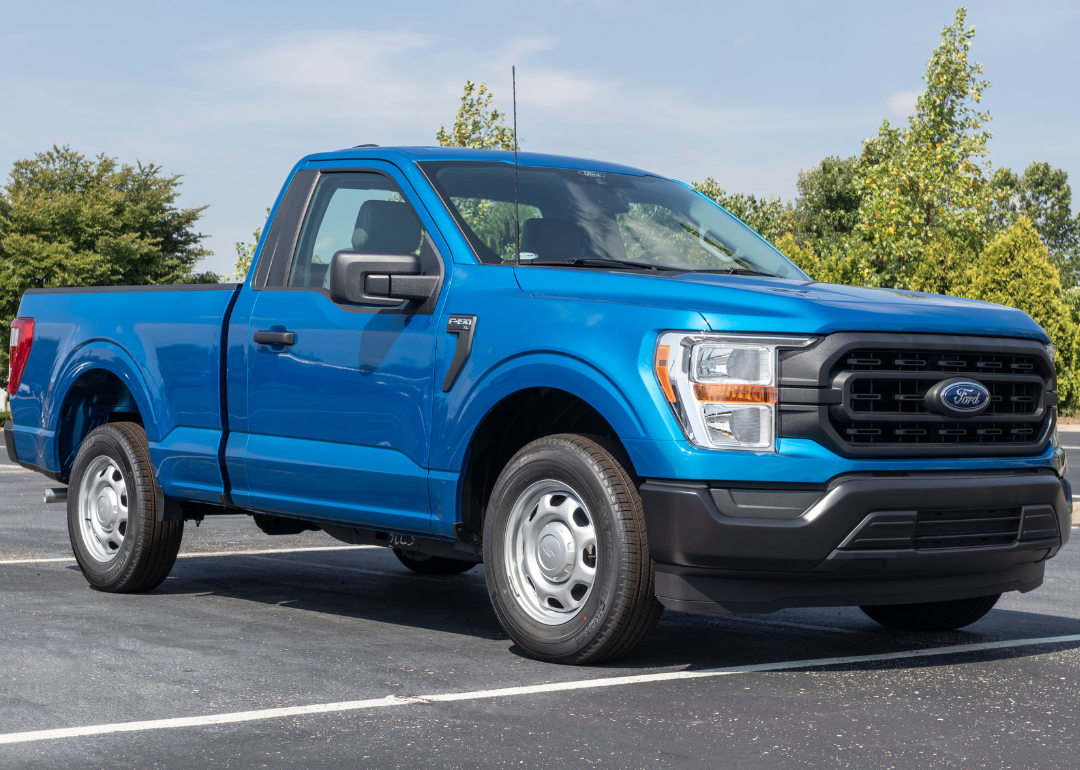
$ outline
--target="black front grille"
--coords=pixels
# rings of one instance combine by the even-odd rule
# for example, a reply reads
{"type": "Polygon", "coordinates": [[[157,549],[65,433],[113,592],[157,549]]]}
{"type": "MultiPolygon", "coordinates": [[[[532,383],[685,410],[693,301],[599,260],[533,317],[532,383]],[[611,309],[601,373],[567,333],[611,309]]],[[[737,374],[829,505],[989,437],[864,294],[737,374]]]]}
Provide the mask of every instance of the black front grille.
{"type": "Polygon", "coordinates": [[[1044,449],[1054,425],[1056,400],[1053,363],[1039,341],[980,337],[862,333],[838,333],[825,338],[814,347],[781,354],[780,437],[809,437],[845,455],[1003,455],[1034,454],[1044,449]],[[985,411],[967,418],[946,414],[941,404],[926,396],[942,380],[968,379],[987,387],[991,399],[985,411]]]}
{"type": "Polygon", "coordinates": [[[947,548],[1006,545],[1014,542],[1018,536],[1022,510],[1019,506],[1010,508],[932,511],[919,511],[916,518],[913,545],[916,550],[947,548]]]}
{"type": "Polygon", "coordinates": [[[847,422],[837,419],[832,424],[845,441],[854,444],[973,444],[1030,443],[1038,437],[1039,425],[1031,422],[916,422],[887,422],[861,421],[847,422]]]}
{"type": "MultiPolygon", "coordinates": [[[[943,378],[927,379],[893,379],[873,377],[852,379],[849,397],[852,412],[866,415],[883,414],[897,415],[910,414],[924,414],[929,411],[924,402],[925,394],[943,378]]],[[[1039,407],[1041,383],[1033,378],[1028,381],[996,381],[985,378],[979,381],[990,390],[990,405],[981,415],[1032,415],[1039,407]]]]}
{"type": "Polygon", "coordinates": [[[851,351],[842,356],[834,371],[911,371],[944,372],[957,375],[1000,374],[1037,374],[1040,368],[1040,360],[1034,356],[981,353],[962,350],[955,351],[866,349],[851,351]]]}

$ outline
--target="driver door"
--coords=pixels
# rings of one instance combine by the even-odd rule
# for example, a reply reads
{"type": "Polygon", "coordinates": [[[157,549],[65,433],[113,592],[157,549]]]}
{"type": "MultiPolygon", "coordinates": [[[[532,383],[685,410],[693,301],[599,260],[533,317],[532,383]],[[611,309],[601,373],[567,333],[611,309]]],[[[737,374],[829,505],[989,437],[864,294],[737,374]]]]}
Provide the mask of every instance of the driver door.
{"type": "Polygon", "coordinates": [[[425,275],[442,274],[442,263],[429,232],[404,193],[405,181],[383,171],[320,171],[285,270],[274,264],[252,307],[247,334],[247,418],[237,446],[230,439],[230,454],[242,453],[243,478],[233,485],[236,502],[256,510],[400,532],[430,534],[431,519],[427,477],[436,331],[432,314],[439,298],[384,307],[334,303],[328,290],[330,261],[337,251],[420,255],[425,275]],[[283,335],[284,342],[266,344],[267,332],[283,335]]]}

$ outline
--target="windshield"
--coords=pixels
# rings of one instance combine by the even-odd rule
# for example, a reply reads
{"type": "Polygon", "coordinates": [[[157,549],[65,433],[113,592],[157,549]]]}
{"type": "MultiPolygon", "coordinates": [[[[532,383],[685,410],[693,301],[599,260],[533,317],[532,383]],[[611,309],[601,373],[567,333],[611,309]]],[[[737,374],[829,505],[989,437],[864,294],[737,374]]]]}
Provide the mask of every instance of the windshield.
{"type": "MultiPolygon", "coordinates": [[[[747,272],[805,280],[806,276],[744,224],[704,197],[678,183],[661,178],[585,170],[521,166],[518,172],[521,264],[582,263],[591,266],[604,259],[614,266],[687,271],[747,272]]],[[[419,164],[457,219],[479,259],[486,264],[515,261],[514,166],[500,162],[429,162],[419,164]]]]}

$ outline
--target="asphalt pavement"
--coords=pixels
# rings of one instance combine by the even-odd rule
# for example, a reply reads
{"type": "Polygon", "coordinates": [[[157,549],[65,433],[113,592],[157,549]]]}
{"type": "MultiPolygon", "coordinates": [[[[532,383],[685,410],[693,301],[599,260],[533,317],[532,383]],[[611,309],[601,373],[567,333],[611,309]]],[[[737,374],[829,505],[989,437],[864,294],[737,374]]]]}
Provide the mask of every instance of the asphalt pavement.
{"type": "MultiPolygon", "coordinates": [[[[385,549],[347,547],[321,533],[270,538],[244,516],[217,517],[186,527],[181,557],[161,588],[143,595],[108,595],[89,589],[70,556],[64,506],[41,503],[45,477],[0,462],[0,768],[279,768],[510,768],[1075,768],[1080,657],[1080,539],[1048,563],[1045,586],[1027,595],[1007,594],[990,614],[962,632],[909,634],[880,628],[855,608],[788,610],[763,617],[665,613],[650,639],[633,655],[607,665],[569,668],[529,660],[500,630],[486,595],[482,566],[457,577],[423,577],[409,572],[385,549]]],[[[1080,466],[1079,431],[1062,438],[1080,466]]],[[[1080,467],[1069,474],[1080,491],[1080,467]]]]}

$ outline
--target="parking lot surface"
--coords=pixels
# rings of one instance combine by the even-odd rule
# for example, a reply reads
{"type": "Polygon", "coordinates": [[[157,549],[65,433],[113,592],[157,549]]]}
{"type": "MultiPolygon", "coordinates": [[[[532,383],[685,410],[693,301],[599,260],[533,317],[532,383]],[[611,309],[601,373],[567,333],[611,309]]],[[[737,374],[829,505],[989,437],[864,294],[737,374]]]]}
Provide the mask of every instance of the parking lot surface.
{"type": "MultiPolygon", "coordinates": [[[[216,517],[186,528],[181,555],[168,581],[148,595],[109,595],[89,589],[70,555],[64,506],[41,504],[45,478],[5,462],[0,465],[0,768],[226,767],[457,768],[488,767],[737,768],[1075,768],[1080,654],[1080,540],[1048,564],[1045,586],[1027,595],[1006,594],[990,614],[964,631],[915,635],[881,628],[855,608],[789,610],[761,617],[665,613],[650,639],[630,657],[597,667],[561,667],[529,660],[501,632],[487,598],[482,567],[452,578],[410,574],[386,549],[347,547],[321,533],[270,538],[244,516],[216,517]]],[[[1080,432],[1063,439],[1079,460],[1080,432]]]]}

